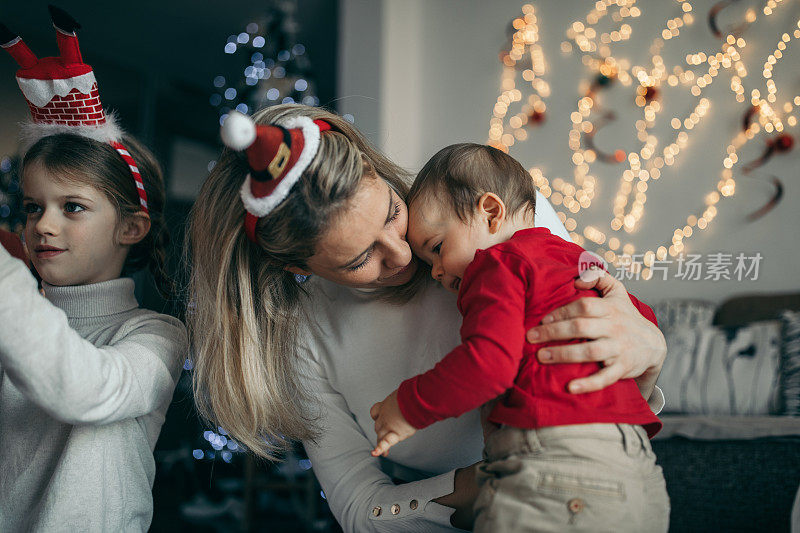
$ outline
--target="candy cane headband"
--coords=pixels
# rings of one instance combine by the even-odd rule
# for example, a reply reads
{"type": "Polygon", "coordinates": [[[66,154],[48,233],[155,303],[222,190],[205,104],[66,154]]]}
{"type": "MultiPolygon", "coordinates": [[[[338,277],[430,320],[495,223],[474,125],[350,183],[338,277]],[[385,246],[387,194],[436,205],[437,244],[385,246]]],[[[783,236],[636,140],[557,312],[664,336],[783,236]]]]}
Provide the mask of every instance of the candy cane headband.
{"type": "Polygon", "coordinates": [[[59,57],[37,58],[22,39],[0,23],[0,47],[4,48],[21,67],[16,74],[16,79],[29,107],[32,121],[22,126],[23,146],[25,150],[41,138],[60,133],[72,133],[110,144],[127,164],[135,182],[140,205],[144,212],[148,214],[147,197],[140,172],[130,153],[120,142],[124,132],[116,125],[113,115],[107,115],[102,107],[92,67],[83,62],[75,30],[81,27],[66,11],[49,5],[51,17],[56,33],[59,57]]]}
{"type": "Polygon", "coordinates": [[[233,110],[224,122],[221,129],[221,137],[226,146],[238,151],[245,151],[250,170],[241,188],[240,194],[246,210],[244,225],[246,234],[252,242],[256,242],[255,227],[258,219],[265,216],[277,207],[286,197],[315,156],[318,150],[321,132],[332,129],[327,122],[303,116],[293,117],[272,125],[256,125],[251,118],[233,110]]]}

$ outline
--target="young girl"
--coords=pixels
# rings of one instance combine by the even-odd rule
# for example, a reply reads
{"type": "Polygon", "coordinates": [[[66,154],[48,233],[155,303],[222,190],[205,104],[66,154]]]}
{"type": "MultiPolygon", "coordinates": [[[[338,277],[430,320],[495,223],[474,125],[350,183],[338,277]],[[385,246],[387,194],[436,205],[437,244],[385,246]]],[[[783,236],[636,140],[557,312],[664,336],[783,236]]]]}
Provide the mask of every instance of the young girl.
{"type": "Polygon", "coordinates": [[[128,136],[121,140],[136,163],[148,199],[144,209],[128,164],[111,145],[71,133],[43,137],[26,152],[22,168],[23,203],[27,216],[24,236],[31,263],[42,279],[44,298],[26,265],[0,248],[0,531],[146,531],[152,518],[152,487],[155,469],[152,453],[188,347],[185,330],[180,320],[139,308],[134,295],[134,281],[125,275],[147,266],[162,289],[169,285],[163,269],[166,232],[163,215],[164,190],[160,169],[150,153],[128,136]]]}
{"type": "MultiPolygon", "coordinates": [[[[372,455],[386,455],[390,447],[437,421],[461,415],[500,397],[491,410],[490,421],[502,426],[485,443],[486,464],[478,470],[482,486],[476,505],[476,532],[558,531],[562,528],[578,531],[666,531],[669,505],[663,479],[648,440],[661,426],[632,379],[621,380],[601,391],[575,396],[568,391],[569,382],[600,370],[598,363],[546,366],[539,363],[537,353],[549,344],[523,344],[524,329],[536,326],[552,309],[593,293],[574,288],[584,250],[534,225],[535,190],[527,172],[513,158],[494,148],[475,144],[456,144],[440,150],[423,168],[409,193],[409,242],[417,256],[432,265],[431,275],[450,291],[458,294],[458,307],[463,316],[461,343],[429,371],[403,381],[397,390],[370,409],[379,442],[372,455]]],[[[633,303],[653,322],[652,311],[631,296],[633,303]]]]}

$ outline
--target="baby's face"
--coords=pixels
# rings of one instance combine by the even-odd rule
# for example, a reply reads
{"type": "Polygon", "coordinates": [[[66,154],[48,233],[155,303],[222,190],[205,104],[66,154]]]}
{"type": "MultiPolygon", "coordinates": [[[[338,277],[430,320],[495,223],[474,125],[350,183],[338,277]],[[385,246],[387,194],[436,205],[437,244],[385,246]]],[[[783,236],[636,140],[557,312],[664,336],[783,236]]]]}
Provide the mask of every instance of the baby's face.
{"type": "Polygon", "coordinates": [[[461,221],[449,206],[430,195],[423,196],[415,200],[409,207],[409,221],[407,239],[416,255],[432,267],[431,273],[433,278],[440,282],[446,289],[457,294],[459,290],[464,271],[472,261],[477,250],[487,248],[495,244],[493,235],[489,233],[488,224],[482,224],[482,217],[475,217],[468,223],[461,221]]]}

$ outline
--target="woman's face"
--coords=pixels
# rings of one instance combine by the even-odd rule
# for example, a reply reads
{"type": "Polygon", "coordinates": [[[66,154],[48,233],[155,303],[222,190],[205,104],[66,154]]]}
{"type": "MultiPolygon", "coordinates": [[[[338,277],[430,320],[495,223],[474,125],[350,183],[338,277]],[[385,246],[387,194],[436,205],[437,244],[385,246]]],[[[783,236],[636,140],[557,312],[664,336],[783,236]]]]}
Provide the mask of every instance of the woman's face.
{"type": "Polygon", "coordinates": [[[316,252],[307,262],[310,271],[314,274],[341,285],[362,288],[374,288],[403,285],[411,279],[417,268],[417,260],[413,257],[409,244],[405,241],[408,221],[407,207],[403,199],[382,179],[365,175],[355,195],[335,219],[319,241],[316,252]]]}

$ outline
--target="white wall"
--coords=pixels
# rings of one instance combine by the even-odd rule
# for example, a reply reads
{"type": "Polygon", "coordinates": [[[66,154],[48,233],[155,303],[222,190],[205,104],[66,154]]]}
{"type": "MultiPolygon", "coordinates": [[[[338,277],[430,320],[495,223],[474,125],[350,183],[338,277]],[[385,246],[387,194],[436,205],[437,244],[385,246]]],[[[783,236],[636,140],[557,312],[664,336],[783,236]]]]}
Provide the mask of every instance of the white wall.
{"type": "Polygon", "coordinates": [[[337,93],[337,108],[341,114],[356,116],[359,129],[376,145],[382,144],[379,136],[381,75],[380,69],[383,40],[381,33],[383,2],[371,0],[344,0],[340,2],[339,25],[339,71],[337,93]]]}
{"type": "MultiPolygon", "coordinates": [[[[348,34],[343,35],[340,92],[343,112],[354,114],[356,125],[365,129],[385,152],[402,165],[416,171],[428,157],[447,144],[464,141],[485,142],[492,110],[499,92],[501,66],[497,55],[506,43],[506,26],[521,13],[522,1],[440,0],[342,0],[342,28],[362,38],[360,46],[347,46],[348,34]],[[376,41],[363,43],[366,36],[376,41]]],[[[676,279],[625,282],[630,289],[649,301],[670,297],[696,297],[719,301],[734,293],[800,290],[800,281],[795,274],[798,258],[796,231],[800,224],[800,172],[800,146],[790,153],[773,158],[758,179],[737,176],[737,195],[718,204],[719,214],[707,229],[685,241],[688,253],[761,253],[763,257],[758,281],[684,281],[676,279]],[[753,224],[743,218],[767,201],[773,189],[763,181],[768,173],[780,176],[785,188],[783,201],[770,214],[753,224]]],[[[745,105],[736,103],[730,90],[730,74],[723,72],[705,94],[713,102],[707,117],[692,133],[688,145],[658,182],[652,182],[643,219],[630,239],[640,251],[670,243],[673,229],[684,224],[687,215],[702,213],[704,194],[715,189],[728,142],[740,126],[745,105]]],[[[574,20],[582,20],[594,2],[539,1],[534,3],[548,66],[545,77],[553,89],[544,126],[530,130],[529,141],[512,146],[511,153],[527,167],[539,166],[549,178],[572,176],[571,152],[567,145],[571,111],[580,96],[579,84],[593,77],[576,55],[566,56],[559,50],[567,28],[574,20]]],[[[781,6],[771,18],[762,16],[744,35],[749,44],[742,54],[748,67],[747,90],[763,88],[762,65],[783,31],[792,32],[800,14],[800,5],[781,6]]],[[[646,49],[667,17],[679,14],[675,2],[639,1],[643,16],[633,21],[633,39],[614,55],[629,58],[633,64],[643,64],[650,59],[646,49]]],[[[606,106],[615,110],[621,119],[596,139],[606,147],[638,150],[633,123],[639,117],[631,89],[618,85],[601,95],[606,106]]],[[[689,52],[719,52],[719,42],[711,35],[706,20],[711,3],[695,2],[696,22],[667,44],[662,54],[667,65],[685,64],[684,57],[689,52]]],[[[576,216],[580,227],[590,223],[610,235],[611,206],[624,165],[593,164],[592,171],[598,178],[598,194],[590,208],[576,216]]],[[[800,93],[800,51],[795,38],[775,71],[780,103],[800,93]]],[[[686,115],[694,99],[683,89],[661,90],[665,117],[686,115]]],[[[751,142],[739,155],[744,162],[759,156],[764,140],[751,142]]],[[[733,22],[746,6],[726,11],[720,18],[723,26],[733,22]]],[[[653,131],[665,145],[671,129],[667,127],[653,131]]],[[[524,82],[519,78],[517,86],[525,94],[524,82]]]]}

